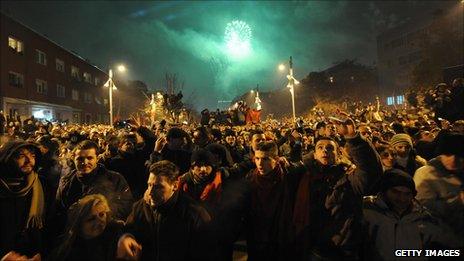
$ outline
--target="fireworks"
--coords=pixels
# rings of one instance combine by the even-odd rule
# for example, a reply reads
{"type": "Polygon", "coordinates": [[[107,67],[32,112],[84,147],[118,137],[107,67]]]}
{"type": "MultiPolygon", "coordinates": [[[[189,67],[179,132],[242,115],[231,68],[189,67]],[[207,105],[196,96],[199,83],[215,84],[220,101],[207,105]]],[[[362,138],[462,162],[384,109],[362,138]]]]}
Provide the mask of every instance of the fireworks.
{"type": "Polygon", "coordinates": [[[227,24],[225,31],[225,40],[227,51],[229,55],[235,58],[243,58],[249,55],[251,48],[251,43],[252,32],[250,27],[247,23],[243,21],[236,20],[227,24]]]}

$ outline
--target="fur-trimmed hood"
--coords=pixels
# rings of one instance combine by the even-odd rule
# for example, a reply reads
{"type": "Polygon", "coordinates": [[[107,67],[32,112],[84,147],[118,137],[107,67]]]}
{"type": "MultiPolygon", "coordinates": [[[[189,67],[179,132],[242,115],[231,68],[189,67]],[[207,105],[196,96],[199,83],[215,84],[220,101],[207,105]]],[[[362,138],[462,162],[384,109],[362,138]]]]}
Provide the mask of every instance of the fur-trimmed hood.
{"type": "Polygon", "coordinates": [[[42,154],[40,150],[34,143],[30,143],[22,140],[13,140],[15,141],[10,141],[0,146],[0,173],[11,174],[16,173],[19,171],[17,167],[13,161],[13,157],[20,149],[24,148],[28,148],[32,150],[35,154],[36,158],[35,166],[34,167],[34,171],[37,171],[40,161],[42,157],[42,154]]]}

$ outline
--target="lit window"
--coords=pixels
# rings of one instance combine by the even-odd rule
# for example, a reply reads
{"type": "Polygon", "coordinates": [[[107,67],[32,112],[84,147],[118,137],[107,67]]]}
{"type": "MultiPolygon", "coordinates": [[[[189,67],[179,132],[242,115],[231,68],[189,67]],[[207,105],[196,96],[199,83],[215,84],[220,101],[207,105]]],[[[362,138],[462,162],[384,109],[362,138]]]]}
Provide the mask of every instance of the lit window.
{"type": "Polygon", "coordinates": [[[83,75],[84,77],[84,81],[90,83],[91,83],[91,74],[86,72],[85,71],[83,75]]]}
{"type": "Polygon", "coordinates": [[[43,80],[39,79],[36,79],[36,89],[37,93],[46,94],[47,94],[48,89],[47,84],[47,82],[43,80]]]}
{"type": "Polygon", "coordinates": [[[77,79],[80,80],[79,72],[79,68],[75,67],[76,66],[71,66],[71,75],[72,77],[77,79]]]}
{"type": "Polygon", "coordinates": [[[403,104],[404,102],[404,95],[399,95],[401,96],[397,96],[396,99],[396,103],[399,104],[403,104]]]}
{"type": "Polygon", "coordinates": [[[65,70],[65,66],[64,61],[60,60],[61,59],[56,59],[56,70],[62,72],[66,71],[65,70]]]}
{"type": "Polygon", "coordinates": [[[98,86],[100,83],[100,81],[98,77],[95,77],[94,82],[95,82],[95,86],[98,86]]]}
{"type": "Polygon", "coordinates": [[[43,65],[47,65],[46,53],[45,55],[45,53],[41,51],[36,49],[36,62],[43,65]]]}
{"type": "Polygon", "coordinates": [[[331,76],[329,78],[330,83],[334,83],[334,78],[335,77],[331,76]]]}
{"type": "Polygon", "coordinates": [[[387,97],[387,105],[394,105],[394,97],[393,96],[391,97],[387,97]]]}
{"type": "Polygon", "coordinates": [[[24,83],[24,76],[21,74],[10,71],[8,75],[9,77],[9,85],[12,86],[19,87],[23,87],[24,83]]]}
{"type": "Polygon", "coordinates": [[[79,92],[78,91],[73,89],[72,92],[72,100],[73,100],[77,101],[79,98],[79,92]]]}
{"type": "Polygon", "coordinates": [[[84,95],[84,102],[87,103],[91,103],[92,99],[92,95],[89,93],[85,92],[84,95]]]}
{"type": "Polygon", "coordinates": [[[8,37],[8,43],[9,47],[18,53],[23,53],[24,51],[24,46],[23,42],[16,39],[12,37],[8,37]]]}
{"type": "Polygon", "coordinates": [[[65,86],[58,84],[57,85],[57,97],[59,97],[64,98],[65,96],[65,86]]]}

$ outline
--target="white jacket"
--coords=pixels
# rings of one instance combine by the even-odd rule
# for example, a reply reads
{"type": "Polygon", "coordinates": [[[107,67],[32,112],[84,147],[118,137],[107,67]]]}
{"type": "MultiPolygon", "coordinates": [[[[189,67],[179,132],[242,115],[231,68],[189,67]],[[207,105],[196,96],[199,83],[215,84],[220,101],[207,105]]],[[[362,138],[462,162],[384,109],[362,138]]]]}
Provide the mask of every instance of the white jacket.
{"type": "Polygon", "coordinates": [[[440,217],[446,223],[454,229],[462,232],[464,228],[464,205],[461,201],[459,196],[460,192],[463,188],[463,182],[458,178],[456,174],[452,173],[445,169],[438,157],[429,161],[427,165],[420,168],[416,171],[413,178],[416,185],[417,194],[415,198],[436,216],[440,217]]]}
{"type": "MultiPolygon", "coordinates": [[[[438,245],[442,248],[454,248],[458,247],[462,244],[459,239],[455,236],[449,227],[433,216],[423,207],[418,202],[414,200],[413,205],[409,213],[399,218],[397,213],[390,209],[381,196],[369,196],[364,198],[363,210],[364,218],[363,222],[364,230],[366,234],[364,238],[366,240],[364,245],[366,258],[364,260],[408,260],[408,258],[395,256],[395,250],[399,249],[416,250],[432,249],[429,247],[438,245]]],[[[413,260],[428,260],[425,256],[425,251],[422,251],[422,256],[413,260]]]]}

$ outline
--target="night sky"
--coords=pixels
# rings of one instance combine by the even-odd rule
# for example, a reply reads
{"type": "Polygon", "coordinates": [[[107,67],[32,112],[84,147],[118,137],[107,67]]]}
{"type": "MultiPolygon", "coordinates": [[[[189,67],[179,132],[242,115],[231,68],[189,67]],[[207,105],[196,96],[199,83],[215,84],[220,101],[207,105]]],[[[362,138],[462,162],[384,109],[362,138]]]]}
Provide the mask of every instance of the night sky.
{"type": "Polygon", "coordinates": [[[79,1],[73,2],[1,1],[1,10],[68,49],[72,50],[106,71],[109,66],[123,62],[128,68],[126,78],[134,80],[142,80],[152,89],[161,89],[164,85],[164,76],[166,72],[178,74],[179,82],[185,82],[183,93],[186,101],[194,104],[197,109],[205,107],[215,108],[218,100],[231,100],[236,95],[259,85],[261,90],[270,90],[284,87],[286,83],[285,73],[277,71],[278,64],[287,62],[289,55],[293,55],[296,79],[301,79],[311,71],[322,70],[336,62],[346,59],[356,59],[364,64],[373,65],[376,59],[376,36],[382,31],[431,13],[438,8],[446,9],[459,1],[393,1],[389,2],[347,1],[334,1],[214,2],[187,1],[165,2],[131,1],[101,2],[79,1]],[[234,59],[225,52],[224,35],[226,24],[234,20],[242,20],[250,26],[252,32],[250,56],[240,59],[234,59]]]}

